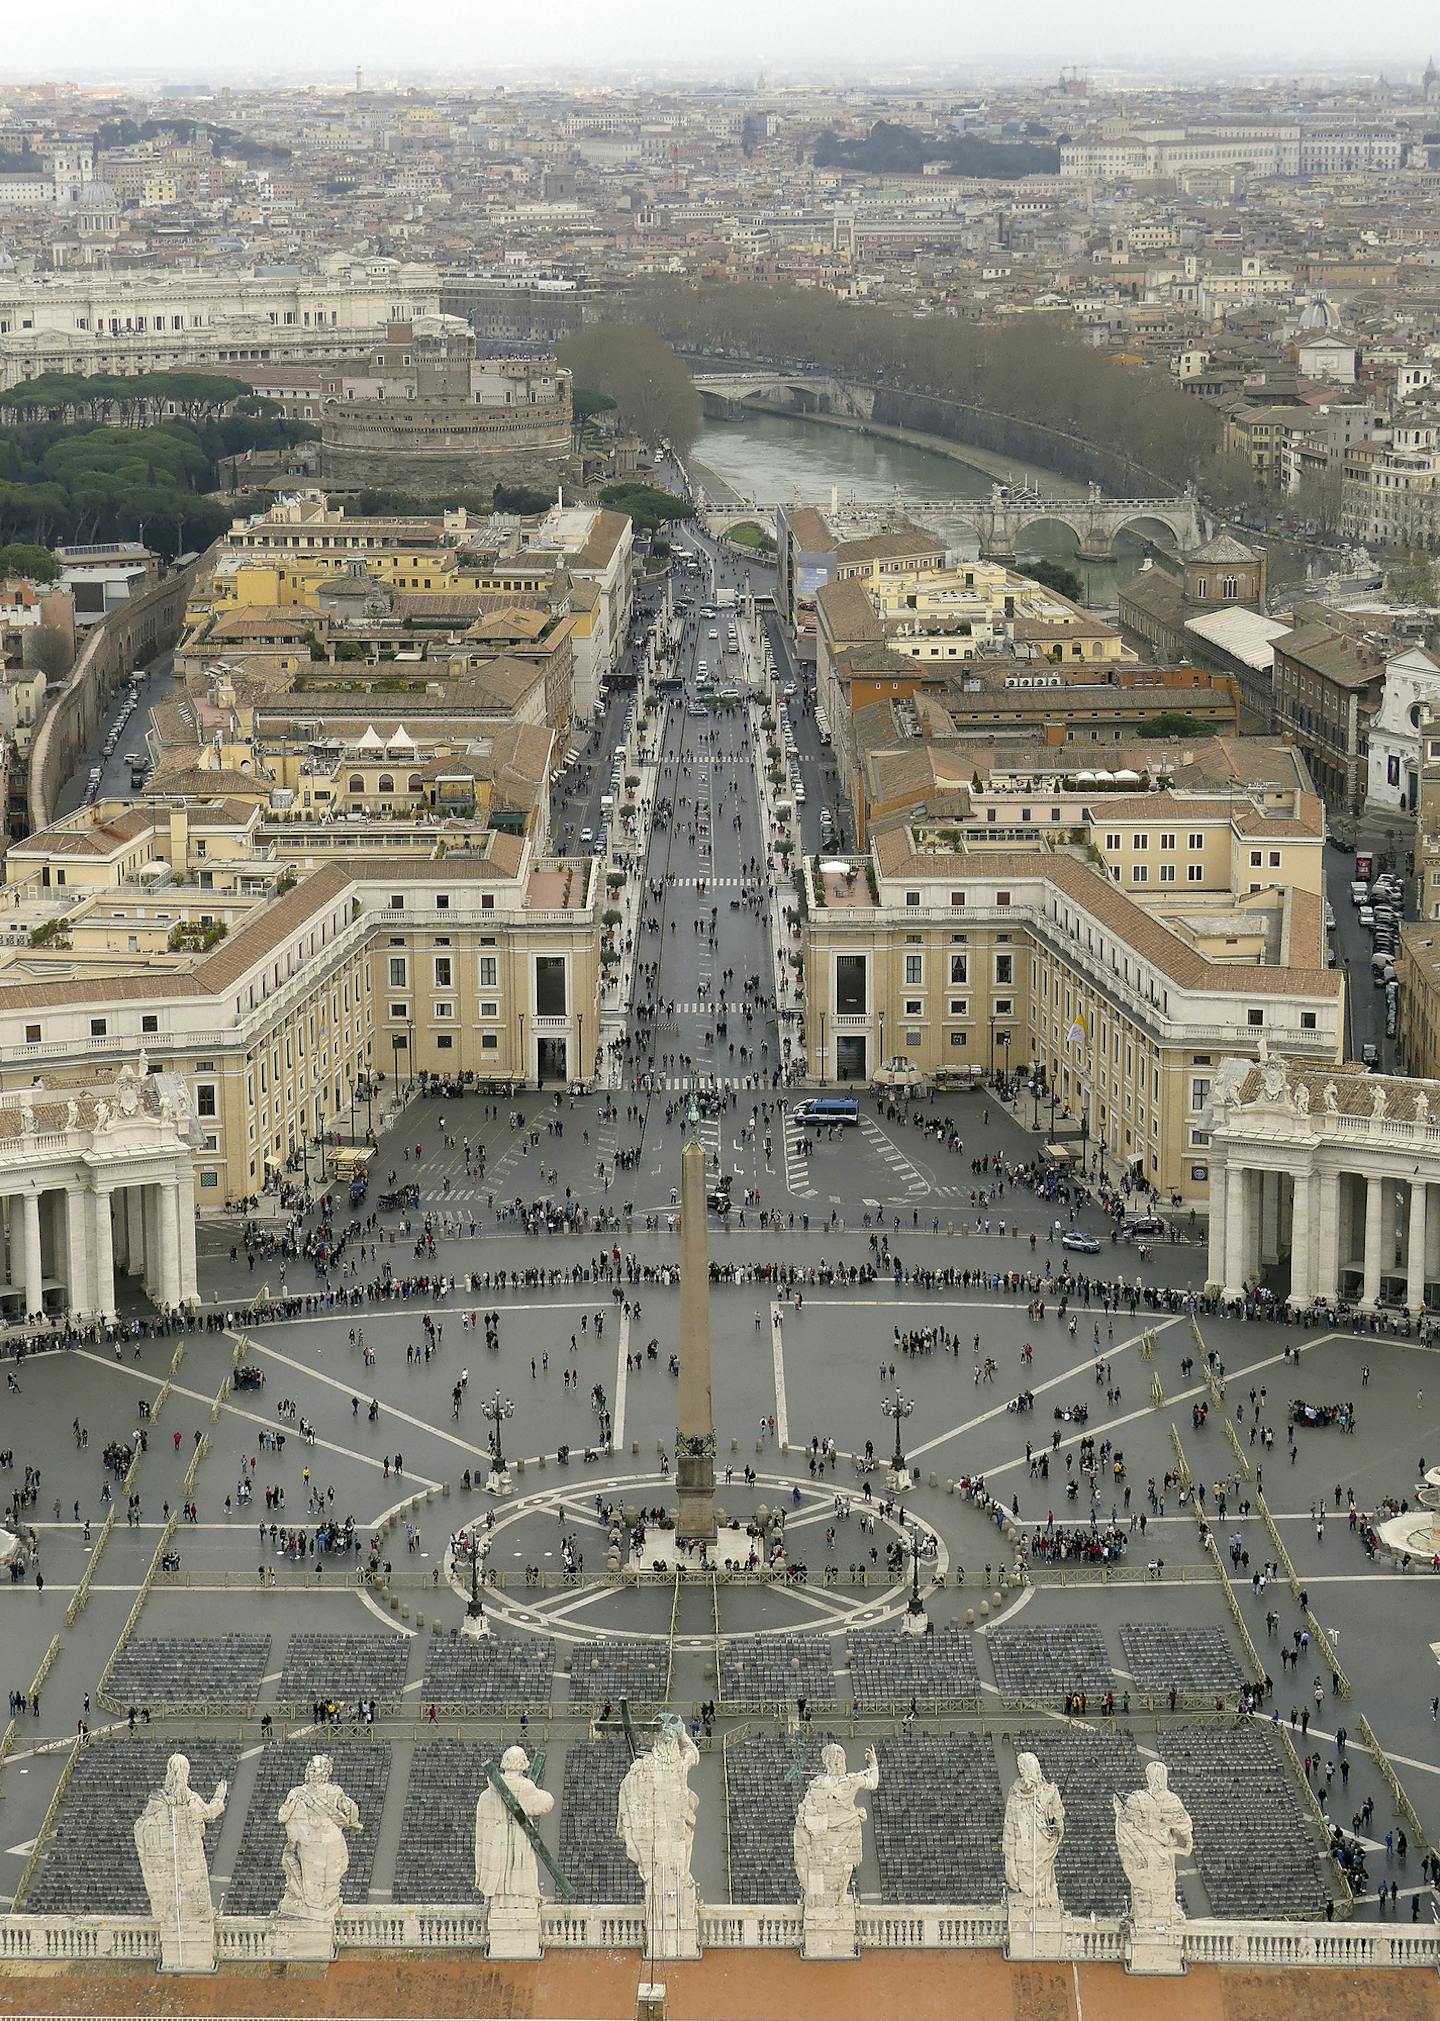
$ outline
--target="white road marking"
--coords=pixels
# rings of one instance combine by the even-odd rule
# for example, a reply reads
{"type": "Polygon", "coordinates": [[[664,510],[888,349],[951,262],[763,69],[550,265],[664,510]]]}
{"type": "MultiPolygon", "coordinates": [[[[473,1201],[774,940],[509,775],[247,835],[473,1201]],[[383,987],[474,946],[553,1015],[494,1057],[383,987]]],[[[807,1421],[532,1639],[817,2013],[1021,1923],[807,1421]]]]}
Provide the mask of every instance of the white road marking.
{"type": "Polygon", "coordinates": [[[611,1444],[612,1452],[623,1450],[630,1347],[630,1315],[627,1304],[622,1304],[617,1347],[617,1361],[611,1444]]]}
{"type": "Polygon", "coordinates": [[[772,1301],[770,1314],[776,1414],[776,1441],[782,1449],[789,1444],[788,1425],[788,1410],[785,1379],[783,1343],[783,1316],[780,1304],[772,1301]]]}

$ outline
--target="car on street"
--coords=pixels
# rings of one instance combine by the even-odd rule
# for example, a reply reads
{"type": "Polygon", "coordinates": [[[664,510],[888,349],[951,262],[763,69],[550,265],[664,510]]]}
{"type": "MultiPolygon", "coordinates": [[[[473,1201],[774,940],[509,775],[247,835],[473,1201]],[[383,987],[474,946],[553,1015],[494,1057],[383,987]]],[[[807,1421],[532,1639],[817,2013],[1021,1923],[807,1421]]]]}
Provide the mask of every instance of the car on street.
{"type": "Polygon", "coordinates": [[[1364,1042],[1361,1048],[1361,1056],[1362,1064],[1372,1069],[1378,1066],[1379,1058],[1378,1046],[1373,1042],[1364,1042]]]}
{"type": "Polygon", "coordinates": [[[1131,1217],[1124,1222],[1124,1232],[1128,1235],[1163,1235],[1166,1231],[1166,1223],[1159,1215],[1148,1214],[1131,1217]]]}
{"type": "Polygon", "coordinates": [[[1072,1229],[1065,1232],[1061,1239],[1063,1248],[1087,1254],[1099,1254],[1102,1246],[1098,1238],[1082,1230],[1072,1229]]]}
{"type": "Polygon", "coordinates": [[[593,847],[595,837],[593,828],[587,826],[581,829],[580,840],[582,847],[587,848],[593,847]]]}

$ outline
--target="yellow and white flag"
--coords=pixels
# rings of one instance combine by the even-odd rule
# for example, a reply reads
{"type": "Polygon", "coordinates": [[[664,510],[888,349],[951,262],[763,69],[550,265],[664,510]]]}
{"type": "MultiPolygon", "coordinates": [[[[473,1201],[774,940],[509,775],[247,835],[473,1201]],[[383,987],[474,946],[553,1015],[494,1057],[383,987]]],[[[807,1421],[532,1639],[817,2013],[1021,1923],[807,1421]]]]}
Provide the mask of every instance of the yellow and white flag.
{"type": "Polygon", "coordinates": [[[1089,1036],[1088,1029],[1083,1014],[1078,1013],[1067,1031],[1066,1042],[1068,1046],[1085,1045],[1088,1041],[1089,1036]]]}

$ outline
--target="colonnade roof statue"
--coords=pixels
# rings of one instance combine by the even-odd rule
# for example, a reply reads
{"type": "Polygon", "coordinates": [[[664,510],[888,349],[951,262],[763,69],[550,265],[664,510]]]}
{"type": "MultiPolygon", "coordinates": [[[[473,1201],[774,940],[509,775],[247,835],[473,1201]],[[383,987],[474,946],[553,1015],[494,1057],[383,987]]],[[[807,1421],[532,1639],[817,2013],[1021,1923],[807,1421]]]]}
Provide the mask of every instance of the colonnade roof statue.
{"type": "Polygon", "coordinates": [[[662,1714],[653,1748],[637,1756],[623,1778],[619,1793],[617,1830],[643,1882],[648,1954],[653,1957],[679,1958],[699,1955],[699,1903],[690,1867],[699,1801],[688,1780],[700,1754],[678,1714],[662,1714]]]}

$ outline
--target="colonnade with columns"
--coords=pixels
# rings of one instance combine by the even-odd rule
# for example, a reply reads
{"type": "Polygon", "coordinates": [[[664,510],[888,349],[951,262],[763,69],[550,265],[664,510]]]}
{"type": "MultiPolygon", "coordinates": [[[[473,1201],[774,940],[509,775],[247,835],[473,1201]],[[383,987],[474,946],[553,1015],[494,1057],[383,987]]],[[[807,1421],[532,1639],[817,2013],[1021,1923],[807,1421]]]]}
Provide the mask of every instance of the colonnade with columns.
{"type": "Polygon", "coordinates": [[[67,1310],[74,1316],[110,1318],[116,1311],[116,1277],[129,1276],[157,1307],[175,1307],[197,1298],[193,1172],[178,1165],[155,1176],[131,1176],[123,1170],[80,1169],[64,1173],[38,1173],[14,1190],[0,1167],[3,1196],[3,1268],[0,1272],[0,1310],[9,1322],[67,1310]]]}
{"type": "Polygon", "coordinates": [[[1440,1308],[1440,1083],[1371,1075],[1358,1068],[1267,1060],[1261,1063],[1223,1061],[1212,1098],[1209,1282],[1231,1298],[1264,1284],[1300,1309],[1323,1301],[1421,1311],[1440,1308]]]}
{"type": "Polygon", "coordinates": [[[1383,1171],[1343,1168],[1280,1170],[1272,1166],[1228,1161],[1221,1184],[1212,1191],[1209,1277],[1230,1298],[1288,1268],[1288,1301],[1297,1308],[1342,1299],[1372,1309],[1383,1303],[1418,1313],[1440,1299],[1440,1171],[1432,1179],[1383,1171]]]}

